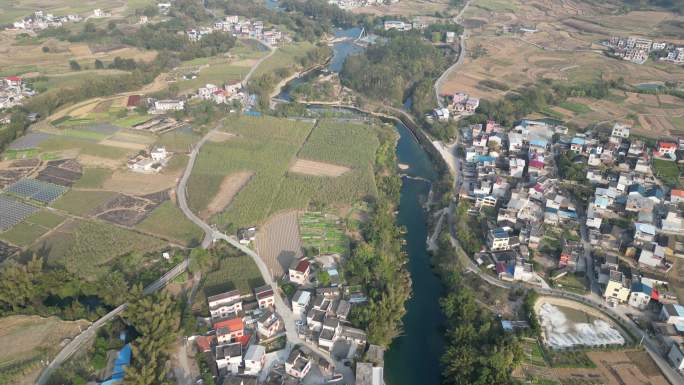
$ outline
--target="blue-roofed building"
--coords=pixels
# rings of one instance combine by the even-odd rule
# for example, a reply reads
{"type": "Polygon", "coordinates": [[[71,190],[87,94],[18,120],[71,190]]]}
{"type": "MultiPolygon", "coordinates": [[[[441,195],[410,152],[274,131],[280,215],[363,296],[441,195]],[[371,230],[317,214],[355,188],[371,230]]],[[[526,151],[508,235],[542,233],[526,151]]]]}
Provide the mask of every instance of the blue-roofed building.
{"type": "Polygon", "coordinates": [[[549,142],[543,139],[534,139],[530,141],[530,146],[546,150],[548,143],[549,142]]]}
{"type": "Polygon", "coordinates": [[[477,158],[477,162],[481,163],[494,162],[495,162],[496,158],[492,156],[484,155],[479,155],[477,158]]]}
{"type": "Polygon", "coordinates": [[[123,382],[125,374],[125,368],[130,365],[131,357],[131,349],[130,344],[126,344],[119,352],[117,356],[111,378],[100,385],[112,385],[117,384],[123,382]]]}
{"type": "Polygon", "coordinates": [[[586,142],[584,138],[576,137],[574,137],[571,141],[570,147],[571,151],[575,152],[580,154],[584,152],[584,147],[586,142]]]}
{"type": "Polygon", "coordinates": [[[658,298],[657,291],[648,285],[647,284],[637,281],[632,283],[630,290],[631,291],[629,296],[628,303],[631,306],[642,310],[646,309],[648,305],[652,298],[657,299],[658,298]]]}

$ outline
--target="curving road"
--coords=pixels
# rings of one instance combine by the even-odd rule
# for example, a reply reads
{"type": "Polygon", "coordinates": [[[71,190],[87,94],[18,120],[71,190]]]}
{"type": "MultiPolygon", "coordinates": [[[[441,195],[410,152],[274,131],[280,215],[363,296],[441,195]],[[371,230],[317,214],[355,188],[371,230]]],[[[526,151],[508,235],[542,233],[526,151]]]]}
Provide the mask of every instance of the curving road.
{"type": "MultiPolygon", "coordinates": [[[[465,43],[468,37],[468,32],[464,27],[462,35],[459,40],[460,42],[460,47],[458,56],[457,61],[452,64],[449,68],[447,68],[437,80],[434,85],[434,89],[436,98],[438,102],[439,108],[444,108],[444,105],[439,93],[443,83],[450,75],[454,71],[463,63],[466,53],[466,48],[465,43]]],[[[472,0],[468,0],[460,11],[454,19],[454,23],[459,23],[464,13],[470,4],[472,0]]]]}

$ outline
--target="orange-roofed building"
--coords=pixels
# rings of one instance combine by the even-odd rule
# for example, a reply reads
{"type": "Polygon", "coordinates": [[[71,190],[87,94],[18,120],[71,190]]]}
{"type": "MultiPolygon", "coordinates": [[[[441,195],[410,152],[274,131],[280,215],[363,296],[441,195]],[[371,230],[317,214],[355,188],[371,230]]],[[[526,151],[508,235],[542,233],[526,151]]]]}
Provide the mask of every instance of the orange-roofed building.
{"type": "Polygon", "coordinates": [[[216,336],[212,335],[213,336],[200,336],[195,340],[198,350],[203,353],[210,352],[213,344],[214,344],[216,340],[216,336]]]}
{"type": "Polygon", "coordinates": [[[219,344],[222,344],[235,341],[244,335],[244,324],[241,318],[235,318],[217,322],[214,324],[214,328],[216,331],[216,337],[219,344]]]}
{"type": "Polygon", "coordinates": [[[671,196],[670,200],[671,202],[676,204],[684,202],[684,190],[680,189],[672,189],[671,192],[671,196]]]}

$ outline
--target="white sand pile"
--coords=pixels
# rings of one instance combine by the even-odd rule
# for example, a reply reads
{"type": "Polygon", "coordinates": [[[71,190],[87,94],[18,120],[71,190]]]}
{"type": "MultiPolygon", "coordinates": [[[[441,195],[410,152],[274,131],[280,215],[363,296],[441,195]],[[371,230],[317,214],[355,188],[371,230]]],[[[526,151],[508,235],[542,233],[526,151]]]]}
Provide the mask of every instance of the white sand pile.
{"type": "Polygon", "coordinates": [[[566,315],[557,307],[545,302],[539,310],[539,317],[548,344],[553,348],[567,348],[580,345],[587,346],[620,345],[625,343],[623,336],[614,328],[608,323],[599,319],[595,320],[591,323],[576,323],[571,320],[567,319],[566,315]]]}

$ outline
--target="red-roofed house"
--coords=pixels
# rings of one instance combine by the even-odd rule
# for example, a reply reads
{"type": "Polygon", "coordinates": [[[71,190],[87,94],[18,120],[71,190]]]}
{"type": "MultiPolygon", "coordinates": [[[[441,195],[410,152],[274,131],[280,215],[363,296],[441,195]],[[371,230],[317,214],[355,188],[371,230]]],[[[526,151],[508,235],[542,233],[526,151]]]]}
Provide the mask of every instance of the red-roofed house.
{"type": "Polygon", "coordinates": [[[657,151],[654,155],[658,157],[665,157],[675,159],[676,157],[675,152],[677,149],[677,144],[673,142],[669,142],[659,141],[657,147],[657,151]]]}
{"type": "Polygon", "coordinates": [[[17,76],[10,76],[5,78],[5,83],[10,87],[18,87],[22,85],[22,78],[17,76]]]}
{"type": "Polygon", "coordinates": [[[301,259],[293,261],[293,262],[289,269],[289,277],[291,282],[301,285],[305,284],[309,280],[310,270],[310,263],[305,259],[301,259]]]}
{"type": "Polygon", "coordinates": [[[671,202],[676,204],[684,202],[684,190],[680,189],[672,189],[671,192],[671,196],[670,200],[671,202]]]}
{"type": "Polygon", "coordinates": [[[214,323],[214,328],[216,331],[216,337],[219,344],[229,343],[237,340],[244,335],[244,324],[241,318],[235,318],[231,319],[225,320],[214,323]]]}
{"type": "Polygon", "coordinates": [[[198,350],[198,351],[203,353],[210,352],[211,350],[212,345],[214,344],[216,340],[216,336],[212,335],[210,336],[200,336],[196,338],[195,342],[197,346],[198,350]]]}
{"type": "Polygon", "coordinates": [[[134,109],[140,105],[141,100],[141,96],[139,95],[130,95],[127,100],[127,106],[125,106],[129,109],[134,109]]]}

